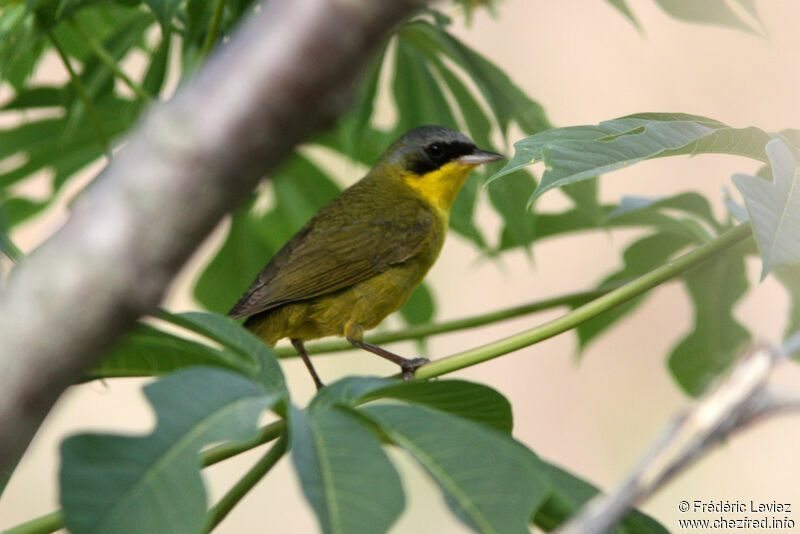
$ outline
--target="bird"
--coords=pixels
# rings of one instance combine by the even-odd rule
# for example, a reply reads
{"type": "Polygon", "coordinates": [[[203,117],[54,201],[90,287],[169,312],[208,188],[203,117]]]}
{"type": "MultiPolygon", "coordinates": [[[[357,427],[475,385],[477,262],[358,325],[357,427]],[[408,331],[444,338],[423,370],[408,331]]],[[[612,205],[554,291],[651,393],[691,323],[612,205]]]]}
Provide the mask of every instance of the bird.
{"type": "Polygon", "coordinates": [[[244,326],[271,346],[283,338],[288,338],[302,359],[318,390],[325,386],[312,365],[304,345],[306,341],[328,336],[343,336],[353,345],[399,364],[404,380],[410,380],[418,367],[428,362],[426,358],[406,358],[364,341],[364,332],[375,327],[389,314],[401,308],[439,256],[449,224],[450,208],[471,171],[480,165],[504,159],[503,155],[479,148],[464,134],[448,128],[430,125],[410,129],[385,150],[368,173],[322,208],[271,258],[227,315],[233,319],[245,319],[244,326]]]}

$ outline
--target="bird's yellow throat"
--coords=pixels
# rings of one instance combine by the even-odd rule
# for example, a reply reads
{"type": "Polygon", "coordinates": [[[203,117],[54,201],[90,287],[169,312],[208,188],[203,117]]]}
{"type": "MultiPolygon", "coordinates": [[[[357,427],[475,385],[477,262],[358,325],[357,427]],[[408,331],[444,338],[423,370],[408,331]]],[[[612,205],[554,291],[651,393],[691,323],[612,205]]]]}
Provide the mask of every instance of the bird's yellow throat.
{"type": "Polygon", "coordinates": [[[439,212],[440,216],[447,216],[454,201],[459,191],[469,174],[477,165],[465,164],[455,161],[451,161],[435,170],[421,176],[414,174],[404,174],[403,179],[406,184],[439,212]]]}

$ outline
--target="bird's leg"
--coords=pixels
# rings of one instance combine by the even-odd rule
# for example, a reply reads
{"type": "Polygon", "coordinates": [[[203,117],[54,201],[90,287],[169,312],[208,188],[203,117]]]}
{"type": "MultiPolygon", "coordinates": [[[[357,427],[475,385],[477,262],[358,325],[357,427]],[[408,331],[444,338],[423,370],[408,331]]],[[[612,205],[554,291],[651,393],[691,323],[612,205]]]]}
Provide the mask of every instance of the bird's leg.
{"type": "Polygon", "coordinates": [[[412,358],[414,359],[405,358],[380,347],[363,341],[363,331],[361,327],[357,325],[353,325],[347,328],[346,338],[352,345],[382,357],[393,362],[401,367],[403,379],[407,381],[413,379],[415,370],[425,364],[431,361],[426,358],[412,358]]]}
{"type": "Polygon", "coordinates": [[[324,386],[313,366],[301,340],[299,339],[292,338],[291,343],[301,357],[313,379],[317,390],[321,390],[324,386]]]}

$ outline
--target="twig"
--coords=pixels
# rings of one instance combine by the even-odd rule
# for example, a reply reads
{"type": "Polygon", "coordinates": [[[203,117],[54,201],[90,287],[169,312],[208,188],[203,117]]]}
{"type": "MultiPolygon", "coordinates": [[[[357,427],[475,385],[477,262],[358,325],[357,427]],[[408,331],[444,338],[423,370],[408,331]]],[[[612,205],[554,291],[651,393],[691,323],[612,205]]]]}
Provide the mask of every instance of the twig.
{"type": "Polygon", "coordinates": [[[236,206],[268,171],[276,167],[294,146],[331,121],[346,108],[358,71],[391,28],[423,4],[422,0],[369,1],[365,0],[311,0],[300,2],[269,2],[240,29],[228,45],[210,56],[196,77],[166,103],[152,110],[99,178],[77,199],[69,221],[15,269],[0,297],[0,372],[4,387],[0,389],[0,472],[16,463],[58,396],[84,374],[140,317],[154,311],[175,274],[224,214],[236,206]]]}
{"type": "Polygon", "coordinates": [[[209,512],[208,525],[205,532],[211,532],[228,514],[235,506],[263,477],[273,467],[286,451],[288,441],[285,433],[278,440],[268,451],[220,500],[209,512]]]}
{"type": "Polygon", "coordinates": [[[667,281],[700,264],[724,250],[733,246],[751,235],[752,230],[749,223],[737,226],[678,258],[586,304],[559,318],[539,326],[485,345],[433,361],[418,368],[415,373],[415,378],[424,379],[438,376],[492,359],[534,344],[569,330],[582,323],[667,281]]]}
{"type": "Polygon", "coordinates": [[[785,355],[765,347],[759,347],[746,354],[727,377],[711,392],[690,408],[675,418],[645,457],[616,491],[606,496],[600,494],[583,507],[577,516],[556,532],[560,534],[600,534],[608,531],[633,507],[656,491],[674,476],[727,436],[758,420],[785,410],[800,409],[800,397],[775,391],[766,384],[774,365],[785,359],[785,355]]]}

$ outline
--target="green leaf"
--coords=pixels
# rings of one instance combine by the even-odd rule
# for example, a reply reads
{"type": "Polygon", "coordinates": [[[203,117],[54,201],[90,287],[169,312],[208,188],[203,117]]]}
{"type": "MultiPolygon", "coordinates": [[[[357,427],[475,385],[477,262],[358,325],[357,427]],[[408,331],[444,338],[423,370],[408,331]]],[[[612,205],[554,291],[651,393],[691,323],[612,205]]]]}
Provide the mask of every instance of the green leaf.
{"type": "Polygon", "coordinates": [[[373,421],[394,443],[408,451],[428,472],[442,489],[448,505],[460,519],[477,532],[486,533],[528,533],[528,519],[547,497],[550,487],[542,464],[534,454],[507,435],[465,419],[419,406],[407,405],[362,406],[358,411],[373,421]]]}
{"type": "Polygon", "coordinates": [[[339,188],[327,175],[305,158],[295,154],[272,177],[276,201],[275,209],[266,215],[260,216],[255,213],[251,203],[234,213],[227,239],[220,250],[202,273],[194,288],[194,296],[207,309],[225,314],[244,292],[260,270],[266,265],[274,254],[321,208],[338,194],[339,188]]]}
{"type": "Polygon", "coordinates": [[[781,139],[774,139],[765,146],[769,156],[773,178],[771,182],[755,176],[737,174],[733,176],[733,180],[743,196],[748,213],[752,222],[763,263],[761,275],[762,279],[777,266],[791,264],[800,262],[800,167],[790,148],[781,139]]]}
{"type": "Polygon", "coordinates": [[[127,334],[102,362],[87,373],[88,378],[101,378],[162,375],[186,367],[199,365],[221,367],[244,374],[252,372],[239,355],[217,349],[208,345],[187,339],[165,332],[146,324],[140,323],[131,333],[127,334]]]}
{"type": "Polygon", "coordinates": [[[151,10],[162,27],[163,33],[166,34],[170,33],[172,20],[181,4],[181,0],[143,0],[144,4],[148,6],[151,10]]]}
{"type": "Polygon", "coordinates": [[[178,314],[173,314],[163,311],[159,314],[160,318],[204,336],[218,343],[232,352],[239,355],[257,371],[257,375],[261,382],[270,390],[285,390],[286,386],[280,366],[272,352],[271,348],[259,338],[239,324],[228,318],[214,313],[194,312],[189,312],[178,314]]]}
{"type": "Polygon", "coordinates": [[[458,125],[447,101],[432,73],[428,68],[423,54],[413,46],[400,39],[397,44],[395,59],[395,71],[393,87],[394,98],[397,104],[397,109],[402,110],[396,128],[396,134],[400,135],[411,128],[428,124],[436,124],[450,128],[457,129],[458,125]]]}
{"type": "Polygon", "coordinates": [[[424,324],[432,321],[435,314],[435,304],[434,299],[429,287],[424,282],[415,288],[405,305],[400,309],[400,313],[407,324],[412,325],[424,324]]]}
{"type": "Polygon", "coordinates": [[[316,410],[309,415],[293,406],[290,413],[291,454],[303,492],[314,510],[324,534],[384,534],[403,511],[405,501],[399,476],[383,451],[377,438],[360,420],[347,410],[333,407],[316,410]]]}
{"type": "Polygon", "coordinates": [[[159,95],[166,79],[172,40],[169,35],[162,35],[158,45],[154,48],[150,54],[150,62],[142,82],[142,88],[150,95],[155,98],[159,95]]]}
{"type": "Polygon", "coordinates": [[[42,202],[23,197],[11,197],[0,201],[0,213],[6,226],[9,230],[16,225],[34,216],[47,206],[49,203],[45,201],[42,202]]]}
{"type": "Polygon", "coordinates": [[[7,82],[16,90],[23,89],[43,55],[46,46],[46,42],[43,32],[37,27],[33,13],[24,5],[17,5],[3,8],[0,12],[0,82],[7,82]]]}
{"type": "Polygon", "coordinates": [[[518,246],[526,246],[535,240],[536,217],[527,204],[527,200],[536,188],[536,181],[528,172],[520,171],[501,182],[492,182],[487,189],[492,205],[501,216],[504,222],[503,232],[518,246]]]}
{"type": "Polygon", "coordinates": [[[726,252],[687,274],[685,278],[686,286],[694,308],[694,329],[674,349],[669,358],[669,367],[676,380],[687,393],[694,396],[701,394],[715,378],[733,362],[750,339],[750,334],[732,315],[733,307],[749,288],[741,246],[726,252]]]}
{"type": "Polygon", "coordinates": [[[60,492],[65,525],[71,533],[116,534],[134,533],[195,534],[202,531],[206,519],[206,495],[200,474],[199,452],[205,445],[222,440],[243,441],[255,438],[259,416],[283,397],[281,391],[265,391],[261,386],[239,375],[218,369],[198,368],[178,372],[146,386],[144,392],[157,414],[158,422],[152,434],[144,437],[128,437],[98,434],[83,434],[67,438],[61,446],[60,492]]]}
{"type": "Polygon", "coordinates": [[[421,405],[467,419],[496,429],[507,434],[511,433],[513,422],[511,407],[506,398],[498,392],[487,386],[460,380],[449,380],[400,382],[376,377],[347,377],[325,387],[317,393],[310,406],[311,410],[336,404],[351,407],[368,402],[383,399],[392,399],[421,405]]]}
{"type": "Polygon", "coordinates": [[[731,8],[725,0],[708,0],[688,2],[684,0],[655,0],[665,12],[678,19],[690,22],[711,24],[738,29],[750,32],[755,31],[741,19],[731,8]]]}
{"type": "MultiPolygon", "coordinates": [[[[11,239],[8,232],[9,226],[7,222],[7,216],[4,210],[4,205],[0,203],[0,253],[5,255],[14,262],[19,261],[24,255],[16,246],[11,239]]],[[[2,273],[0,270],[0,282],[2,282],[2,273]]]]}
{"type": "MultiPolygon", "coordinates": [[[[598,286],[611,283],[631,280],[648,272],[664,264],[679,251],[689,245],[691,241],[684,236],[667,233],[657,233],[635,241],[623,253],[624,267],[602,280],[598,286]]],[[[601,334],[614,324],[628,315],[644,302],[650,293],[646,293],[611,309],[579,325],[576,329],[579,341],[578,351],[581,351],[601,334]]]]}
{"type": "Polygon", "coordinates": [[[780,284],[784,287],[788,294],[790,301],[790,312],[786,327],[784,330],[784,337],[788,338],[793,333],[800,331],[800,268],[795,266],[791,267],[780,267],[775,270],[775,275],[780,284]]]}
{"type": "Polygon", "coordinates": [[[545,169],[539,186],[531,198],[531,203],[550,189],[590,178],[652,158],[686,154],[691,155],[702,153],[724,153],[746,156],[763,161],[767,159],[763,147],[769,139],[769,134],[756,128],[735,129],[712,119],[684,114],[647,113],[629,116],[603,122],[596,126],[581,126],[551,129],[515,142],[515,155],[490,181],[537,162],[543,161],[545,169]]]}
{"type": "Polygon", "coordinates": [[[610,4],[614,7],[628,19],[640,32],[643,30],[640,24],[637,20],[627,4],[626,0],[607,0],[609,4],[610,4]]]}
{"type": "MultiPolygon", "coordinates": [[[[597,488],[583,480],[552,464],[544,463],[545,471],[553,487],[552,491],[547,499],[534,516],[534,523],[543,530],[549,531],[554,529],[583,507],[592,498],[599,493],[597,488]]],[[[633,510],[624,517],[620,523],[611,532],[615,534],[667,534],[667,530],[657,522],[648,516],[637,511],[633,510]]]]}
{"type": "Polygon", "coordinates": [[[524,132],[533,133],[551,127],[543,109],[540,105],[527,97],[523,91],[519,89],[501,69],[445,31],[442,27],[433,25],[423,20],[416,20],[403,26],[398,33],[402,40],[413,43],[422,50],[435,50],[446,56],[462,69],[476,85],[492,111],[500,126],[502,132],[505,136],[512,121],[517,123],[524,132]]]}

